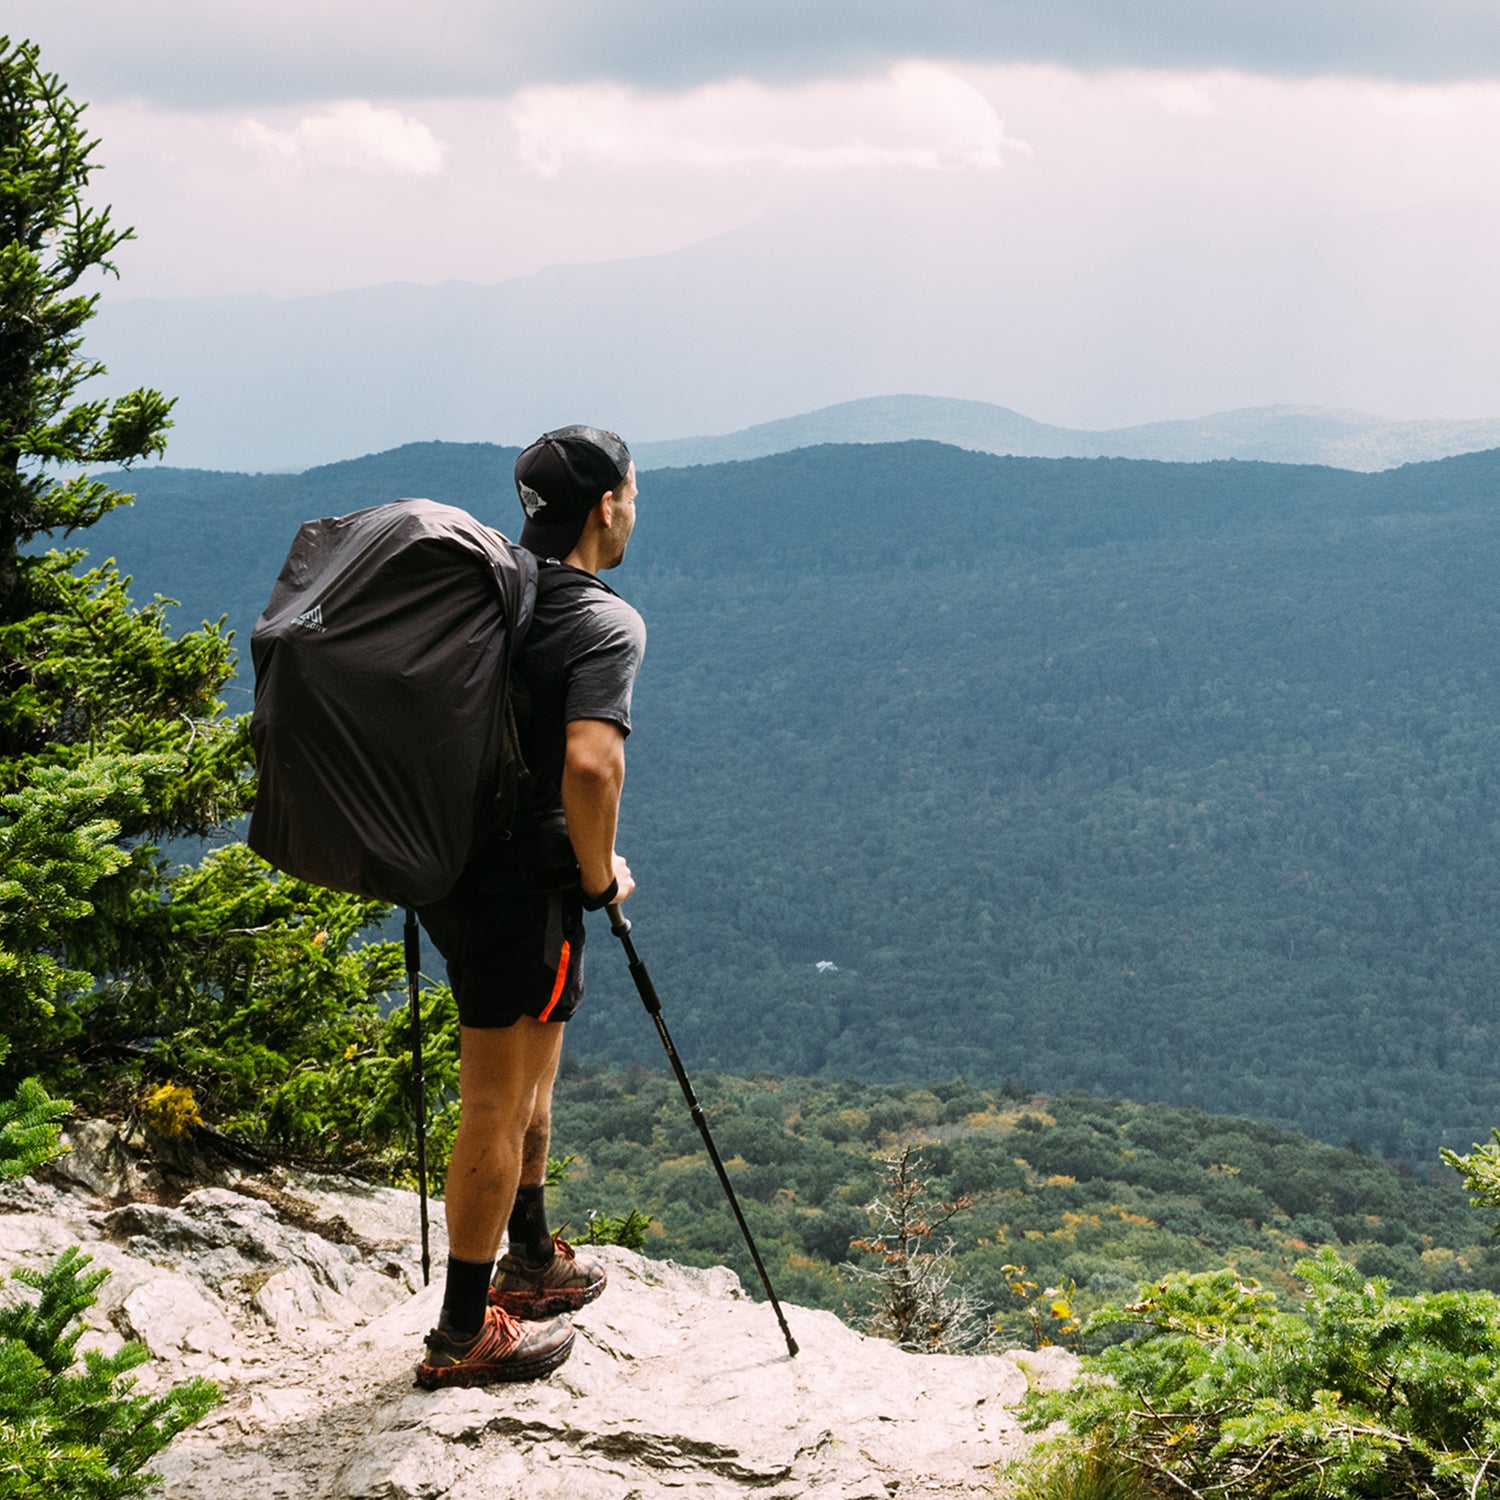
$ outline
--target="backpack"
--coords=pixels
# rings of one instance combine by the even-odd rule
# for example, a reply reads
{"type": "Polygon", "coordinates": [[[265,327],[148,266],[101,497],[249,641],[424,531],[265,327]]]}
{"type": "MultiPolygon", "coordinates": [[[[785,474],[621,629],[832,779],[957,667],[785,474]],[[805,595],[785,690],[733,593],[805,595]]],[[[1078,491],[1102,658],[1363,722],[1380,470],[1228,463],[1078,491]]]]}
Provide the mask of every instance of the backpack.
{"type": "Polygon", "coordinates": [[[346,515],[309,521],[299,529],[250,644],[256,687],[250,728],[259,781],[246,842],[268,862],[296,878],[409,908],[446,896],[481,843],[509,825],[524,772],[510,702],[511,660],[531,621],[538,577],[535,557],[460,509],[425,499],[404,499],[346,515]]]}

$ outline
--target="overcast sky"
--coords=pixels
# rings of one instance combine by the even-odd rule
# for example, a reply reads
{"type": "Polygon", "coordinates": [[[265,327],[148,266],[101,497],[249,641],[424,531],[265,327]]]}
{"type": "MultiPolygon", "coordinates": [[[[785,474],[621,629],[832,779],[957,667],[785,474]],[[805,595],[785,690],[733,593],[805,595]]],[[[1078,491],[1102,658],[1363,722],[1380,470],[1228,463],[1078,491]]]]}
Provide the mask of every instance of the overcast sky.
{"type": "MultiPolygon", "coordinates": [[[[1481,0],[680,0],[129,0],[5,0],[5,26],[42,44],[44,62],[91,103],[87,123],[102,138],[100,192],[140,237],[120,253],[121,296],[174,297],[240,290],[293,297],[394,281],[498,283],[556,265],[665,255],[734,232],[756,250],[725,297],[775,298],[777,265],[799,256],[965,288],[980,308],[1000,283],[1067,304],[1067,286],[1135,308],[1189,298],[1213,328],[1200,410],[1190,382],[1151,384],[1152,348],[1131,372],[1114,349],[1083,377],[1073,403],[1049,386],[1046,410],[1017,387],[930,391],[1000,401],[1042,419],[1097,427],[1279,400],[1372,408],[1396,417],[1500,415],[1500,362],[1492,357],[1500,235],[1500,5],[1481,0]],[[1237,384],[1235,347],[1279,311],[1305,307],[1311,285],[1340,304],[1312,333],[1303,314],[1288,311],[1283,370],[1259,353],[1237,384]],[[1309,391],[1298,339],[1348,343],[1343,366],[1324,359],[1309,391]]],[[[1085,330],[1071,329],[1080,366],[1093,364],[1085,330]]],[[[870,394],[851,371],[849,395],[870,394]]]]}

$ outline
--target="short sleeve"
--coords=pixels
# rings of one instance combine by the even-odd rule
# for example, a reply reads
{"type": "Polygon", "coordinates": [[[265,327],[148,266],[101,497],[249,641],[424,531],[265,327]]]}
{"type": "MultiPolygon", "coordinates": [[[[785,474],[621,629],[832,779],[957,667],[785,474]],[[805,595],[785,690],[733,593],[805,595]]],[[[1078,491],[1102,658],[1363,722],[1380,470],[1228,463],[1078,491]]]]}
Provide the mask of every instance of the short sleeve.
{"type": "Polygon", "coordinates": [[[644,655],[646,640],[645,624],[636,610],[615,595],[601,595],[588,601],[587,608],[580,610],[568,649],[569,667],[564,713],[565,722],[592,719],[615,723],[628,735],[634,682],[644,655]]]}

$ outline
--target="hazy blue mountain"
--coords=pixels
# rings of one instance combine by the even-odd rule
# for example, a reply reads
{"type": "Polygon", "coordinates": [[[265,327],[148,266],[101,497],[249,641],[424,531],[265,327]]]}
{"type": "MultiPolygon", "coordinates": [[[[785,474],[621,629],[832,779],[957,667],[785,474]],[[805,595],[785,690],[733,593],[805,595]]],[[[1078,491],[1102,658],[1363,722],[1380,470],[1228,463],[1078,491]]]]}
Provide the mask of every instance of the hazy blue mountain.
{"type": "MultiPolygon", "coordinates": [[[[614,581],[647,615],[651,640],[638,692],[622,843],[638,876],[637,931],[688,1066],[885,1080],[961,1076],[1235,1111],[1427,1164],[1439,1143],[1467,1147],[1500,1121],[1500,671],[1500,452],[1486,452],[1369,475],[1329,467],[1002,457],[916,441],[808,448],[721,466],[646,471],[631,556],[614,581]]],[[[429,443],[297,475],[236,476],[155,469],[136,475],[137,507],[105,518],[89,541],[134,573],[137,593],[176,596],[188,621],[226,613],[243,634],[265,601],[297,520],[415,492],[465,504],[503,528],[519,519],[505,448],[429,443]]],[[[574,1055],[659,1066],[659,1047],[601,926],[586,1013],[569,1033],[574,1055]]]]}
{"type": "Polygon", "coordinates": [[[1116,457],[1188,462],[1239,459],[1298,464],[1319,464],[1361,471],[1375,471],[1500,446],[1500,421],[1397,421],[1359,412],[1282,406],[1236,410],[1204,417],[1100,431],[1051,426],[990,403],[916,395],[891,395],[851,401],[721,435],[637,444],[638,461],[649,467],[672,467],[750,459],[823,443],[873,443],[922,438],[995,454],[1041,457],[1116,457]]]}
{"type": "MultiPolygon", "coordinates": [[[[89,347],[121,383],[151,385],[180,397],[170,457],[177,465],[258,471],[293,469],[424,439],[525,443],[543,429],[582,419],[619,430],[634,444],[725,432],[854,399],[906,392],[964,396],[1066,421],[1065,413],[1110,413],[1109,426],[1286,402],[1407,413],[1412,373],[1399,351],[1417,344],[1425,351],[1422,387],[1428,411],[1468,411],[1496,390],[1486,344],[1465,328],[1435,326],[1423,306],[1391,306],[1379,248],[1388,237],[1378,218],[1358,230],[1369,262],[1309,263],[1303,242],[1205,225],[1193,241],[1140,242],[1128,262],[1100,266],[1079,246],[1064,254],[1039,224],[995,221],[991,205],[975,201],[967,234],[935,244],[915,198],[867,226],[859,257],[809,254],[809,244],[848,241],[845,205],[814,203],[661,256],[559,267],[494,285],[388,285],[319,296],[131,300],[107,287],[89,347]],[[1121,301],[1119,284],[1170,288],[1169,294],[1121,301]],[[970,261],[979,244],[996,268],[976,282],[970,261]],[[1265,267],[1296,264],[1291,291],[1265,267]]],[[[1039,451],[1181,458],[1256,457],[1328,459],[1325,449],[1270,447],[1235,429],[1188,450],[1074,447],[1039,451]]],[[[1366,451],[1358,442],[1339,458],[1366,467],[1433,454],[1429,448],[1366,451]]],[[[947,433],[902,429],[876,435],[949,437],[947,433]]]]}

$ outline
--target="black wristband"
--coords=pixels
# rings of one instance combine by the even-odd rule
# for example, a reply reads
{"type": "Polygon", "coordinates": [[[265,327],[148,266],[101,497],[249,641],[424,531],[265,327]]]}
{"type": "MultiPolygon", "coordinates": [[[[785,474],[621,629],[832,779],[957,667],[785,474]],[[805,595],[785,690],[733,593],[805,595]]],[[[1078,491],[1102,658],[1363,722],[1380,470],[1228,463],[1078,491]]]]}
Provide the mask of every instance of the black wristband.
{"type": "Polygon", "coordinates": [[[618,878],[611,880],[609,886],[596,896],[591,897],[585,892],[581,892],[582,907],[587,911],[594,911],[604,908],[613,902],[618,895],[618,878]]]}

